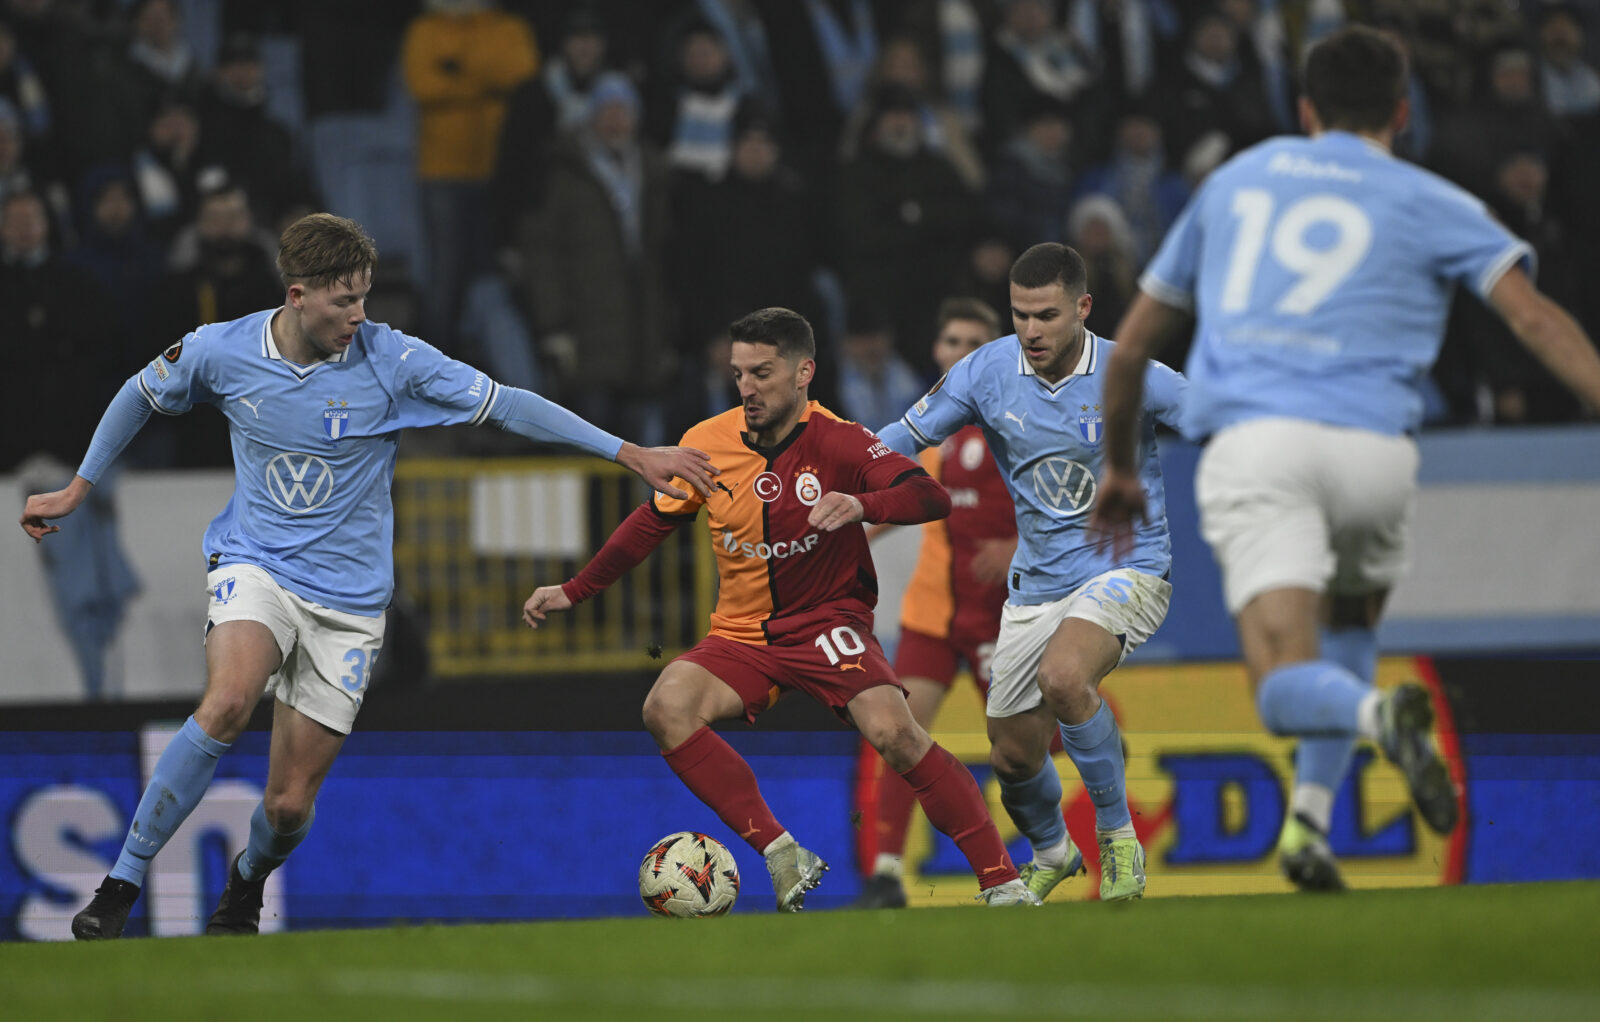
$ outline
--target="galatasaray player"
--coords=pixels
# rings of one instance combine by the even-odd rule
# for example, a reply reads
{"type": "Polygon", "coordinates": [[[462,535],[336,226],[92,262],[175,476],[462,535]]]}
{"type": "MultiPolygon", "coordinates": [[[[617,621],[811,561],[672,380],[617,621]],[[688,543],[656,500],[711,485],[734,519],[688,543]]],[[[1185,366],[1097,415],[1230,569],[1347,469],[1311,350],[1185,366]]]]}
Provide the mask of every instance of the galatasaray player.
{"type": "Polygon", "coordinates": [[[951,503],[944,489],[913,461],[888,449],[867,428],[842,420],[806,396],[815,368],[815,343],[809,322],[791,310],[768,307],[731,324],[731,366],[743,405],[695,425],[684,435],[709,453],[721,472],[710,497],[657,498],[635,510],[573,581],[536,590],[524,605],[529,627],[598,593],[644,559],[666,536],[706,507],[718,557],[720,592],[708,637],[666,667],[645,700],[643,718],[669,765],[691,791],[766,859],[780,911],[797,911],[828,867],[820,857],[799,845],[767,806],[749,764],[708,725],[741,717],[752,721],[787,690],[806,692],[856,727],[912,789],[932,823],[955,840],[979,879],[980,897],[992,906],[1039,903],[1020,880],[970,773],[917,723],[872,631],[877,582],[862,522],[920,523],[947,516],[951,503]]]}
{"type": "MultiPolygon", "coordinates": [[[[924,524],[916,566],[902,599],[900,639],[894,663],[915,719],[930,729],[963,661],[981,690],[988,690],[988,662],[993,652],[1006,595],[1006,571],[1018,543],[1013,507],[1006,485],[978,426],[971,424],[918,456],[925,469],[951,493],[952,509],[949,518],[924,524]]],[[[857,796],[862,822],[863,866],[872,866],[856,908],[893,908],[907,905],[902,882],[903,851],[915,796],[904,782],[864,740],[857,796]]],[[[999,336],[1000,319],[988,304],[976,298],[950,298],[941,304],[932,355],[943,374],[963,357],[999,336]]]]}

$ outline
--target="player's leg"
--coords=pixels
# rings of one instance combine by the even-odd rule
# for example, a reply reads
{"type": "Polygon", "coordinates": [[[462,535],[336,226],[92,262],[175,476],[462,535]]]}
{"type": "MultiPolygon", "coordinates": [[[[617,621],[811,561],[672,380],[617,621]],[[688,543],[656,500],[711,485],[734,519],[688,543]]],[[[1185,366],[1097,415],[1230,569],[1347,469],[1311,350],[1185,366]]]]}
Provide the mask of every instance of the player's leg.
{"type": "Polygon", "coordinates": [[[913,717],[901,690],[892,684],[878,684],[853,695],[847,706],[852,722],[891,767],[905,779],[933,826],[950,836],[968,860],[979,881],[980,893],[1018,881],[1003,902],[1013,904],[1024,898],[1016,870],[993,823],[979,788],[966,767],[933,739],[913,717]]]}
{"type": "MultiPolygon", "coordinates": [[[[863,893],[854,906],[860,908],[904,907],[907,902],[902,882],[904,849],[916,795],[901,774],[887,766],[871,743],[862,738],[863,753],[875,771],[875,805],[857,807],[871,819],[874,853],[863,887],[863,893]]],[[[914,720],[925,730],[929,730],[948,691],[947,685],[930,678],[913,676],[900,679],[906,691],[905,700],[914,720]]]]}
{"type": "MultiPolygon", "coordinates": [[[[1303,738],[1296,749],[1295,774],[1289,808],[1278,846],[1280,864],[1286,877],[1300,889],[1310,891],[1337,891],[1346,888],[1327,840],[1335,797],[1348,771],[1356,741],[1353,735],[1303,738]]],[[[1357,595],[1334,595],[1325,600],[1325,621],[1320,638],[1321,657],[1342,666],[1366,685],[1372,686],[1377,658],[1376,626],[1387,593],[1386,589],[1357,595]]]]}
{"type": "Polygon", "coordinates": [[[72,932],[77,939],[108,939],[120,936],[153,859],[205,795],[220,757],[242,731],[282,658],[279,642],[271,628],[256,620],[234,619],[214,624],[206,637],[207,687],[199,706],[161,753],[137,807],[118,859],[90,904],[73,919],[72,932]]]}
{"type": "Polygon", "coordinates": [[[645,699],[643,714],[645,725],[661,749],[664,759],[682,782],[734,832],[763,856],[773,881],[778,911],[800,911],[806,893],[819,883],[828,865],[800,844],[776,819],[760,791],[755,774],[743,757],[709,726],[713,722],[745,716],[751,719],[771,702],[771,683],[762,667],[754,662],[765,650],[710,637],[666,667],[645,699]]]}
{"type": "Polygon", "coordinates": [[[336,611],[287,592],[284,597],[292,612],[297,640],[272,682],[275,702],[266,791],[252,816],[249,842],[231,863],[227,884],[205,930],[209,934],[257,934],[265,880],[308,835],[315,812],[315,798],[356,719],[384,639],[385,619],[336,611]]]}
{"type": "Polygon", "coordinates": [[[209,935],[258,933],[265,880],[307,836],[315,816],[315,799],[347,736],[280,701],[275,704],[267,784],[263,799],[252,814],[249,843],[232,861],[225,890],[205,929],[209,935]]]}
{"type": "Polygon", "coordinates": [[[1058,603],[1029,606],[1007,605],[1003,608],[1000,631],[990,664],[990,679],[986,699],[987,730],[990,743],[990,762],[998,779],[1002,804],[1016,827],[1028,840],[1034,854],[1031,862],[1021,867],[1028,887],[1041,900],[1070,875],[1083,871],[1083,858],[1068,835],[1061,809],[1062,785],[1049,751],[1057,732],[1057,721],[1041,697],[1037,681],[1039,664],[1062,610],[1058,603]]]}

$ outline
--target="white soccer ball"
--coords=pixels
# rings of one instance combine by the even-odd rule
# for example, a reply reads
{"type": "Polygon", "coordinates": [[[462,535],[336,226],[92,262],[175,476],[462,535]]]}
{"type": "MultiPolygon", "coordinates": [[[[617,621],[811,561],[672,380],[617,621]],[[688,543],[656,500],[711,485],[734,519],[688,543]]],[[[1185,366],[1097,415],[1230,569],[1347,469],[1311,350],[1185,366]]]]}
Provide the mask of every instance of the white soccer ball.
{"type": "Polygon", "coordinates": [[[645,856],[638,873],[640,897],[651,912],[664,917],[695,918],[723,915],[732,907],[738,896],[740,881],[736,862],[728,848],[710,836],[694,832],[679,832],[661,838],[645,856]]]}

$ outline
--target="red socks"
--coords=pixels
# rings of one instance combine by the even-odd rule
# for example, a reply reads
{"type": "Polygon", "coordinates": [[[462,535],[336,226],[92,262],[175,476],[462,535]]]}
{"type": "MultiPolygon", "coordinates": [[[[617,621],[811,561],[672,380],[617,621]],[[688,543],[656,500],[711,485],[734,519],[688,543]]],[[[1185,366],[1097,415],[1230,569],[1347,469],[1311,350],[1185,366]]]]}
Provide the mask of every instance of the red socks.
{"type": "Polygon", "coordinates": [[[935,827],[952,838],[968,860],[979,881],[980,890],[987,890],[1018,877],[1018,873],[1004,846],[975,780],[965,766],[939,744],[935,743],[921,761],[901,775],[922,806],[926,816],[935,827]]]}
{"type": "Polygon", "coordinates": [[[784,831],[762,797],[755,775],[746,761],[723,739],[708,727],[702,727],[678,746],[662,754],[667,763],[689,789],[734,831],[760,853],[784,831]]]}

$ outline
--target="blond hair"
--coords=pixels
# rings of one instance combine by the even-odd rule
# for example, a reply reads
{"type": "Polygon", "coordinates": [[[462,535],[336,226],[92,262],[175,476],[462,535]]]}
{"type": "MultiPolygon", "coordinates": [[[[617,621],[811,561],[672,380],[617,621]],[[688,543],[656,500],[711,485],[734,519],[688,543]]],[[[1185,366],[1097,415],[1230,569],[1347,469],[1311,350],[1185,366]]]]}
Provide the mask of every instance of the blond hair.
{"type": "Polygon", "coordinates": [[[363,272],[372,272],[377,260],[376,243],[356,221],[326,213],[315,213],[299,218],[281,234],[277,268],[285,287],[298,282],[311,289],[326,288],[340,282],[348,282],[363,272]]]}

